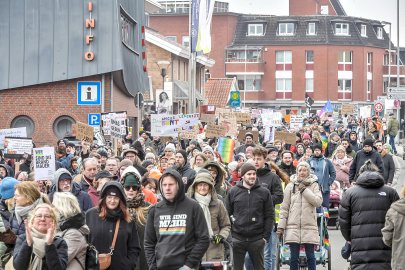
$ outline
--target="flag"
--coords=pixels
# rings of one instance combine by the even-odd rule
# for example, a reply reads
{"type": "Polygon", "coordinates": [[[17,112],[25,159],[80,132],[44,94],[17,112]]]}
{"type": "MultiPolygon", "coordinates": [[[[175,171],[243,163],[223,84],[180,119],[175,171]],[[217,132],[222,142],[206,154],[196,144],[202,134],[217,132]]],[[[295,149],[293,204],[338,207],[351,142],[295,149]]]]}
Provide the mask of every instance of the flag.
{"type": "Polygon", "coordinates": [[[314,101],[310,96],[309,97],[307,93],[305,93],[305,103],[307,108],[311,108],[314,102],[314,101]]]}
{"type": "Polygon", "coordinates": [[[228,138],[220,137],[218,141],[217,151],[218,151],[222,158],[225,163],[229,163],[232,161],[233,157],[233,153],[235,145],[235,144],[234,140],[228,138]]]}
{"type": "Polygon", "coordinates": [[[192,0],[191,21],[191,51],[194,52],[201,52],[201,51],[205,54],[211,52],[211,25],[213,12],[214,8],[215,0],[192,0]]]}
{"type": "Polygon", "coordinates": [[[333,108],[331,103],[329,99],[325,104],[324,106],[319,113],[318,116],[321,117],[326,113],[329,112],[333,112],[333,108]]]}

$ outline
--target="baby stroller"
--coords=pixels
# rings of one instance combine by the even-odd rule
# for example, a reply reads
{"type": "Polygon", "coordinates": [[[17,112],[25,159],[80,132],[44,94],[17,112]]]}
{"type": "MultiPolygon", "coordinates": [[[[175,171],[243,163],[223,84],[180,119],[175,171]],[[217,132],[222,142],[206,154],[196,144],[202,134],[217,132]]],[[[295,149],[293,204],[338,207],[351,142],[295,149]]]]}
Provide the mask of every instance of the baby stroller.
{"type": "Polygon", "coordinates": [[[233,268],[233,252],[231,243],[224,239],[223,238],[222,242],[227,250],[228,250],[229,254],[225,260],[223,261],[205,261],[201,263],[199,270],[232,270],[233,268]]]}
{"type": "Polygon", "coordinates": [[[328,217],[328,226],[335,226],[337,230],[338,228],[339,230],[338,214],[338,210],[342,196],[342,192],[341,185],[338,181],[334,181],[332,185],[329,198],[330,200],[329,206],[329,210],[325,215],[327,219],[328,217]]]}
{"type": "MultiPolygon", "coordinates": [[[[315,257],[317,265],[321,264],[329,270],[333,269],[332,268],[331,259],[332,258],[330,245],[329,240],[326,224],[326,218],[324,213],[317,213],[317,217],[319,222],[320,242],[319,246],[315,247],[315,257]]],[[[277,270],[284,265],[289,265],[290,263],[291,255],[289,245],[284,243],[283,239],[280,239],[277,249],[276,262],[277,270]]],[[[304,246],[301,246],[300,250],[299,263],[300,269],[303,270],[307,269],[306,255],[304,246]]]]}

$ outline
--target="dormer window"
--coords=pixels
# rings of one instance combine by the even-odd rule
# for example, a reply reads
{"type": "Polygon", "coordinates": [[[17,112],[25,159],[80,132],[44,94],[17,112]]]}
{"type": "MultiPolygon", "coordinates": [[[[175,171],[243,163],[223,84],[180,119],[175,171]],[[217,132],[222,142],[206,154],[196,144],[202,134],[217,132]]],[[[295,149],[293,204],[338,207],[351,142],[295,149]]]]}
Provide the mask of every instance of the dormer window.
{"type": "Polygon", "coordinates": [[[248,27],[248,36],[263,36],[264,34],[263,24],[249,24],[248,27]]]}
{"type": "Polygon", "coordinates": [[[335,26],[335,34],[338,35],[349,35],[349,24],[347,23],[336,23],[335,26]]]}
{"type": "Polygon", "coordinates": [[[382,27],[377,27],[376,30],[377,38],[380,39],[384,39],[383,36],[383,31],[382,27]]]}
{"type": "Polygon", "coordinates": [[[294,23],[290,23],[292,22],[288,23],[279,23],[279,27],[278,32],[279,35],[289,36],[294,35],[294,23]]]}
{"type": "Polygon", "coordinates": [[[363,24],[361,26],[361,36],[363,37],[367,37],[367,26],[363,24]]]}
{"type": "Polygon", "coordinates": [[[309,24],[308,22],[307,35],[316,35],[316,23],[314,22],[310,22],[309,24]]]}

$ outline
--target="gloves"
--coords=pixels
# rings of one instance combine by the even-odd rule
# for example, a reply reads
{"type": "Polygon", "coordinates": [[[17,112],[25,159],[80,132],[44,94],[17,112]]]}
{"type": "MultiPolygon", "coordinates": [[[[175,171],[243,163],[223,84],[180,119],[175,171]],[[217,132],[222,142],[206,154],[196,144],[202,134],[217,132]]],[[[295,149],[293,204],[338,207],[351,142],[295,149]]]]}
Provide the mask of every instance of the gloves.
{"type": "Polygon", "coordinates": [[[221,234],[217,234],[215,235],[214,235],[212,239],[215,244],[218,245],[221,243],[222,243],[223,239],[223,236],[219,235],[221,234]]]}
{"type": "Polygon", "coordinates": [[[307,186],[302,182],[300,182],[298,186],[298,190],[302,193],[306,188],[307,186]]]}
{"type": "Polygon", "coordinates": [[[282,228],[277,228],[276,234],[277,234],[280,239],[282,237],[284,233],[284,229],[282,228]]]}

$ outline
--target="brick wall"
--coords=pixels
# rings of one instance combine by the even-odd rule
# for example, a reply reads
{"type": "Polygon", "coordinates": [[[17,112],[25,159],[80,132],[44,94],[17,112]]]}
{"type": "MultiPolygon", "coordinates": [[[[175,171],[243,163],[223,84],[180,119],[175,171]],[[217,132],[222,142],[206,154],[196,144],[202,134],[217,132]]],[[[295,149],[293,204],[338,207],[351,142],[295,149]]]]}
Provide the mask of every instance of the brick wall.
{"type": "Polygon", "coordinates": [[[325,5],[329,6],[328,10],[329,14],[327,15],[336,15],[336,12],[333,7],[329,0],[289,0],[289,15],[292,16],[319,15],[321,11],[321,6],[325,5]]]}

